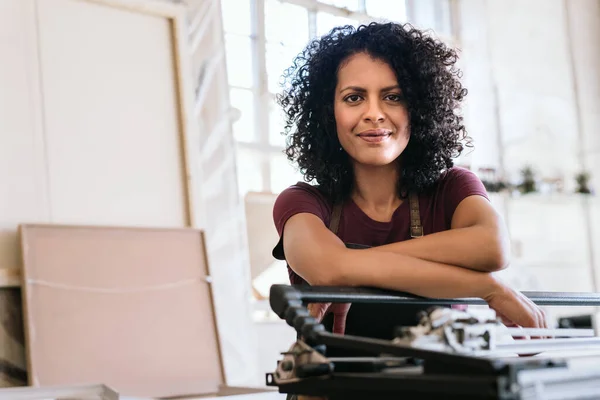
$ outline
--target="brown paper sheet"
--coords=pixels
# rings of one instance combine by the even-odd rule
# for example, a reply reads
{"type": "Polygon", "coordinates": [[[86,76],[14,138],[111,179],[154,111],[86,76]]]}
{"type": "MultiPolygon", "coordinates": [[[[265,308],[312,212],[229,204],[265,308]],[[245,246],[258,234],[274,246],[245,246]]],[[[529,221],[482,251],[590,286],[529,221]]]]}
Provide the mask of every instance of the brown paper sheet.
{"type": "Polygon", "coordinates": [[[216,393],[224,379],[210,285],[207,281],[208,272],[203,235],[199,230],[39,225],[22,225],[21,230],[23,260],[25,337],[28,360],[29,384],[39,386],[103,383],[125,396],[160,397],[216,393]]]}

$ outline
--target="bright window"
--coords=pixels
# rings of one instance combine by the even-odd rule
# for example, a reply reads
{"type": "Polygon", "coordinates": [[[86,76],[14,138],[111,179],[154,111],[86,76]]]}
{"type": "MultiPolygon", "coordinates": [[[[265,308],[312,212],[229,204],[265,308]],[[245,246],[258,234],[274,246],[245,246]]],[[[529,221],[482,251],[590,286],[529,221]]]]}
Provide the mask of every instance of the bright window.
{"type": "Polygon", "coordinates": [[[351,25],[356,26],[360,25],[360,22],[355,20],[344,17],[331,14],[327,12],[318,12],[316,17],[317,25],[317,36],[321,36],[326,34],[335,27],[345,25],[351,25]]]}
{"type": "Polygon", "coordinates": [[[375,18],[389,18],[398,20],[403,21],[407,21],[407,14],[406,3],[402,1],[374,0],[366,0],[365,3],[367,13],[375,18]]]}
{"type": "Polygon", "coordinates": [[[232,33],[225,36],[226,50],[227,68],[229,83],[231,86],[238,87],[249,88],[253,87],[254,81],[252,66],[248,64],[248,60],[252,60],[252,42],[251,37],[232,33]]]}
{"type": "Polygon", "coordinates": [[[255,122],[256,109],[255,108],[254,94],[251,90],[235,87],[230,87],[230,105],[240,111],[240,118],[233,123],[233,132],[235,140],[242,142],[255,142],[257,139],[256,135],[255,122]]]}

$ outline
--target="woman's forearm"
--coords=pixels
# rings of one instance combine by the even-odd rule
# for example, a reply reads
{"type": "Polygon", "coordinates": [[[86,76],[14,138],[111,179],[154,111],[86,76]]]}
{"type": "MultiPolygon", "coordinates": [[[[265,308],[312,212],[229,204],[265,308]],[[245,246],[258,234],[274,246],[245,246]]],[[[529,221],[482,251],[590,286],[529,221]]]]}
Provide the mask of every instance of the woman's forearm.
{"type": "Polygon", "coordinates": [[[425,297],[442,298],[451,298],[472,297],[485,298],[496,289],[496,282],[490,273],[471,270],[459,267],[425,260],[401,254],[372,249],[346,249],[340,256],[336,264],[336,273],[329,285],[344,286],[367,286],[406,292],[425,297]]]}
{"type": "Polygon", "coordinates": [[[501,270],[507,266],[510,255],[508,240],[490,228],[481,226],[453,229],[435,233],[419,238],[385,245],[374,248],[379,251],[392,252],[433,262],[443,263],[479,271],[490,272],[501,270]]]}

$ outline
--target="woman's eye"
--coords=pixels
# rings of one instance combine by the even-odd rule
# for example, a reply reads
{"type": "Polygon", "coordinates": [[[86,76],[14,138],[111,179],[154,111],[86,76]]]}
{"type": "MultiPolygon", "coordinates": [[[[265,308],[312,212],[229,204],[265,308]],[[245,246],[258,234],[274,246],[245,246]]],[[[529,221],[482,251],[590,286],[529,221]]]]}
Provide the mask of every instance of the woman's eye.
{"type": "Polygon", "coordinates": [[[358,101],[362,98],[358,95],[351,95],[347,97],[346,96],[346,101],[350,103],[353,103],[358,101]]]}
{"type": "Polygon", "coordinates": [[[387,99],[394,102],[399,102],[403,101],[403,97],[401,95],[395,94],[388,94],[390,95],[386,96],[387,99]]]}

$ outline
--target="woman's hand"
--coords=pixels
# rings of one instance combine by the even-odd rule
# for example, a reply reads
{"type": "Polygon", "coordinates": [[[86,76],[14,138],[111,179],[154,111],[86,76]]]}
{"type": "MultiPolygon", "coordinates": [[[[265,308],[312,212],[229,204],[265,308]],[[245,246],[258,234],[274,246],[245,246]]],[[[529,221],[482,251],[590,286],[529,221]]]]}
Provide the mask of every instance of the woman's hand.
{"type": "Polygon", "coordinates": [[[321,322],[327,313],[333,313],[334,317],[333,329],[333,333],[340,334],[344,334],[345,331],[346,319],[351,303],[308,303],[308,309],[311,316],[321,322]]]}
{"type": "Polygon", "coordinates": [[[509,287],[496,279],[491,291],[482,298],[488,303],[490,308],[494,309],[498,315],[506,325],[533,328],[546,328],[548,327],[545,313],[533,302],[519,292],[509,287]]]}

